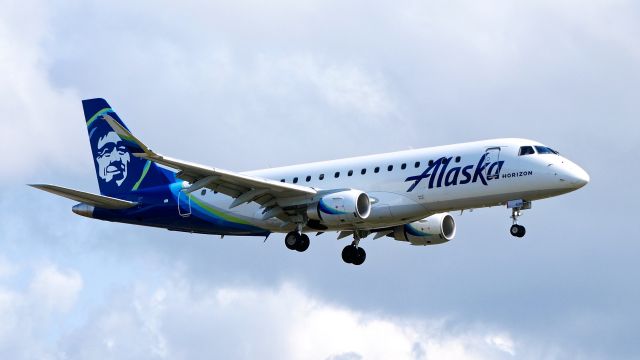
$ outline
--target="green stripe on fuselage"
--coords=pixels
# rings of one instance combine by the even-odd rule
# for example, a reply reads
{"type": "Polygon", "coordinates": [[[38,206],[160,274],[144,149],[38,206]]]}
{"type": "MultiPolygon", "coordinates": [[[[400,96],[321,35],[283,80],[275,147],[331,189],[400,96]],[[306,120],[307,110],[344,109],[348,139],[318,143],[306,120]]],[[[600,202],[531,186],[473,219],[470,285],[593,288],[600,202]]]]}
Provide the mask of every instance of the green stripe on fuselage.
{"type": "Polygon", "coordinates": [[[256,226],[247,221],[231,215],[227,213],[215,209],[207,205],[203,202],[197,199],[196,197],[189,194],[189,198],[206,212],[216,217],[221,218],[229,222],[238,224],[256,226]]]}

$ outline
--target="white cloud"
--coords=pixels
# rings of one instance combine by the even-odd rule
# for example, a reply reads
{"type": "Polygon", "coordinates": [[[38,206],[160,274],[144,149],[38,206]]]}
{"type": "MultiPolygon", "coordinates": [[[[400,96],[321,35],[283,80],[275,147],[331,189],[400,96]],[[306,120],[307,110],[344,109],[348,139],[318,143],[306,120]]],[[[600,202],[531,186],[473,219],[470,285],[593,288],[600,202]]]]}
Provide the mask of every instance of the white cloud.
{"type": "Polygon", "coordinates": [[[28,286],[24,286],[20,280],[25,274],[21,272],[15,271],[0,282],[0,355],[4,358],[25,359],[54,357],[55,353],[47,342],[60,335],[60,326],[65,316],[75,305],[82,286],[82,278],[76,271],[63,271],[52,265],[36,266],[28,286]]]}
{"type": "Polygon", "coordinates": [[[170,280],[153,289],[141,284],[128,293],[116,295],[110,304],[91,318],[88,323],[65,340],[67,357],[87,359],[118,358],[147,358],[198,359],[203,358],[320,359],[427,359],[431,358],[466,359],[510,358],[515,354],[516,346],[510,335],[503,331],[497,332],[487,327],[475,326],[462,331],[449,329],[445,320],[407,319],[360,311],[329,303],[309,294],[292,284],[286,284],[274,289],[235,286],[211,287],[193,282],[179,276],[175,276],[170,280]]]}
{"type": "Polygon", "coordinates": [[[388,115],[394,107],[392,99],[385,89],[380,75],[374,77],[358,66],[347,64],[324,64],[311,56],[293,56],[280,60],[278,67],[282,70],[275,73],[277,78],[286,78],[288,74],[294,74],[304,83],[308,83],[315,88],[328,105],[341,109],[372,117],[388,115]]]}
{"type": "MultiPolygon", "coordinates": [[[[0,91],[0,130],[4,138],[0,143],[0,153],[4,154],[2,166],[4,171],[10,171],[13,177],[33,172],[42,166],[63,165],[71,170],[81,157],[73,149],[73,138],[78,139],[82,131],[82,113],[78,106],[79,102],[72,91],[51,87],[47,77],[48,58],[43,43],[51,30],[49,25],[51,13],[48,4],[40,1],[28,0],[26,1],[11,1],[3,5],[0,15],[0,91]]],[[[8,180],[3,175],[3,181],[8,180]]]]}
{"type": "Polygon", "coordinates": [[[16,311],[19,301],[19,294],[16,293],[3,288],[4,289],[0,289],[0,319],[2,320],[0,323],[0,343],[4,343],[6,341],[1,341],[10,336],[17,326],[16,311]]]}
{"type": "Polygon", "coordinates": [[[79,273],[72,271],[64,272],[52,265],[48,265],[38,270],[30,285],[30,293],[34,298],[38,299],[38,304],[46,310],[57,312],[66,312],[72,308],[83,285],[82,279],[79,273]]]}
{"type": "MultiPolygon", "coordinates": [[[[379,151],[382,143],[394,151],[408,144],[444,143],[447,136],[462,137],[448,121],[493,115],[504,107],[500,100],[490,103],[497,108],[474,109],[474,101],[484,101],[483,95],[515,87],[530,88],[541,79],[565,76],[572,66],[591,58],[590,47],[579,42],[615,47],[625,53],[638,54],[637,35],[640,29],[632,16],[634,4],[626,1],[578,3],[573,0],[517,3],[495,0],[480,4],[467,1],[437,3],[406,1],[388,6],[371,6],[367,3],[309,2],[276,6],[246,1],[231,5],[203,4],[188,1],[177,8],[115,2],[104,8],[97,4],[82,6],[75,2],[61,7],[42,1],[9,2],[0,15],[0,98],[0,129],[8,140],[0,143],[1,154],[21,150],[21,156],[4,158],[14,175],[34,172],[43,165],[87,173],[90,164],[79,98],[115,95],[111,105],[129,111],[124,114],[133,129],[148,129],[159,120],[168,124],[178,119],[185,129],[195,129],[190,145],[174,141],[170,131],[154,132],[144,138],[162,149],[184,151],[184,157],[217,151],[229,147],[240,154],[251,143],[269,148],[267,156],[276,157],[289,152],[290,136],[313,133],[315,139],[333,138],[340,147],[325,146],[327,155],[316,155],[316,160],[379,151]],[[384,141],[352,141],[357,134],[362,139],[376,139],[390,127],[408,129],[387,133],[384,141]],[[115,22],[114,27],[86,26],[86,17],[101,23],[115,22]],[[108,56],[102,55],[106,43],[110,48],[108,56]],[[55,86],[50,76],[67,87],[55,86]],[[140,26],[140,13],[144,13],[144,26],[140,26]]],[[[495,119],[506,134],[521,126],[510,119],[495,119]]],[[[487,130],[482,120],[470,124],[469,134],[487,130]]],[[[260,160],[236,160],[240,168],[259,166],[260,160]]],[[[308,160],[309,154],[297,158],[297,150],[286,163],[308,160]]],[[[225,159],[193,159],[228,166],[225,159]]],[[[319,140],[306,146],[321,148],[325,144],[319,140]]],[[[573,124],[553,123],[573,130],[573,124]]]]}
{"type": "Polygon", "coordinates": [[[494,334],[485,338],[485,341],[490,345],[494,346],[499,349],[511,355],[515,355],[515,350],[513,341],[508,334],[494,334]]]}
{"type": "Polygon", "coordinates": [[[5,257],[0,255],[0,279],[11,276],[16,271],[15,266],[8,261],[5,257]]]}

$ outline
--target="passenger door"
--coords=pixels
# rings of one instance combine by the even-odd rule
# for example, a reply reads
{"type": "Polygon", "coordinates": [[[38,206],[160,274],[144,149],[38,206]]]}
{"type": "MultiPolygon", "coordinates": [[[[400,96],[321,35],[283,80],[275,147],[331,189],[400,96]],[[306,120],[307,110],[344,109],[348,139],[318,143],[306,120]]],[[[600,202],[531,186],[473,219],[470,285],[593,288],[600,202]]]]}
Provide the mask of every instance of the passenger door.
{"type": "Polygon", "coordinates": [[[486,155],[485,160],[483,165],[486,165],[485,170],[485,176],[488,181],[499,178],[498,167],[490,165],[497,162],[501,160],[500,159],[501,147],[491,147],[486,149],[486,155]]]}

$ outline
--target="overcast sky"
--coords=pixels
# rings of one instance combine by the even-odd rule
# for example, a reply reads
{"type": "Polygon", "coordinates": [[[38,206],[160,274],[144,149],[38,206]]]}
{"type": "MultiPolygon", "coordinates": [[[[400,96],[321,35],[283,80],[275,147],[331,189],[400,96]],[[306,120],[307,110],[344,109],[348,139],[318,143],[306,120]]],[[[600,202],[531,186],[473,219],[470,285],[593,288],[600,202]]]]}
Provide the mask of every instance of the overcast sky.
{"type": "Polygon", "coordinates": [[[208,359],[215,358],[314,359],[638,359],[640,225],[637,219],[640,135],[640,5],[632,0],[450,1],[395,1],[383,6],[367,1],[235,1],[231,2],[159,1],[0,0],[0,206],[0,359],[208,359]],[[434,247],[415,247],[388,239],[362,241],[369,257],[362,267],[347,266],[339,257],[346,240],[335,241],[335,233],[314,237],[307,253],[287,251],[279,234],[268,239],[191,235],[91,220],[70,213],[73,202],[25,187],[26,183],[46,182],[98,192],[80,100],[95,97],[105,97],[136,135],[163,154],[232,170],[244,170],[507,136],[531,138],[549,145],[584,167],[591,175],[591,184],[574,193],[534,203],[521,219],[528,236],[519,240],[508,235],[510,212],[502,207],[455,214],[459,232],[452,242],[434,247]]]}

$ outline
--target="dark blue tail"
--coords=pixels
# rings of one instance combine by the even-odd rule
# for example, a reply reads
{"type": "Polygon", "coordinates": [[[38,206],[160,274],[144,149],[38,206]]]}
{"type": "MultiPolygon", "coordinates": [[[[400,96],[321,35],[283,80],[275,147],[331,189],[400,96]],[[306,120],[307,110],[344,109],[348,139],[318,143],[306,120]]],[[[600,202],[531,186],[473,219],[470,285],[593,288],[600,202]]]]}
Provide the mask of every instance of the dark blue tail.
{"type": "Polygon", "coordinates": [[[122,198],[130,198],[132,194],[147,188],[171,184],[175,179],[172,172],[160,168],[154,163],[134,156],[138,149],[132,148],[129,143],[118,135],[105,119],[105,116],[113,118],[123,127],[128,130],[126,126],[110,106],[103,98],[82,100],[86,123],[89,134],[90,143],[101,195],[122,198]]]}

